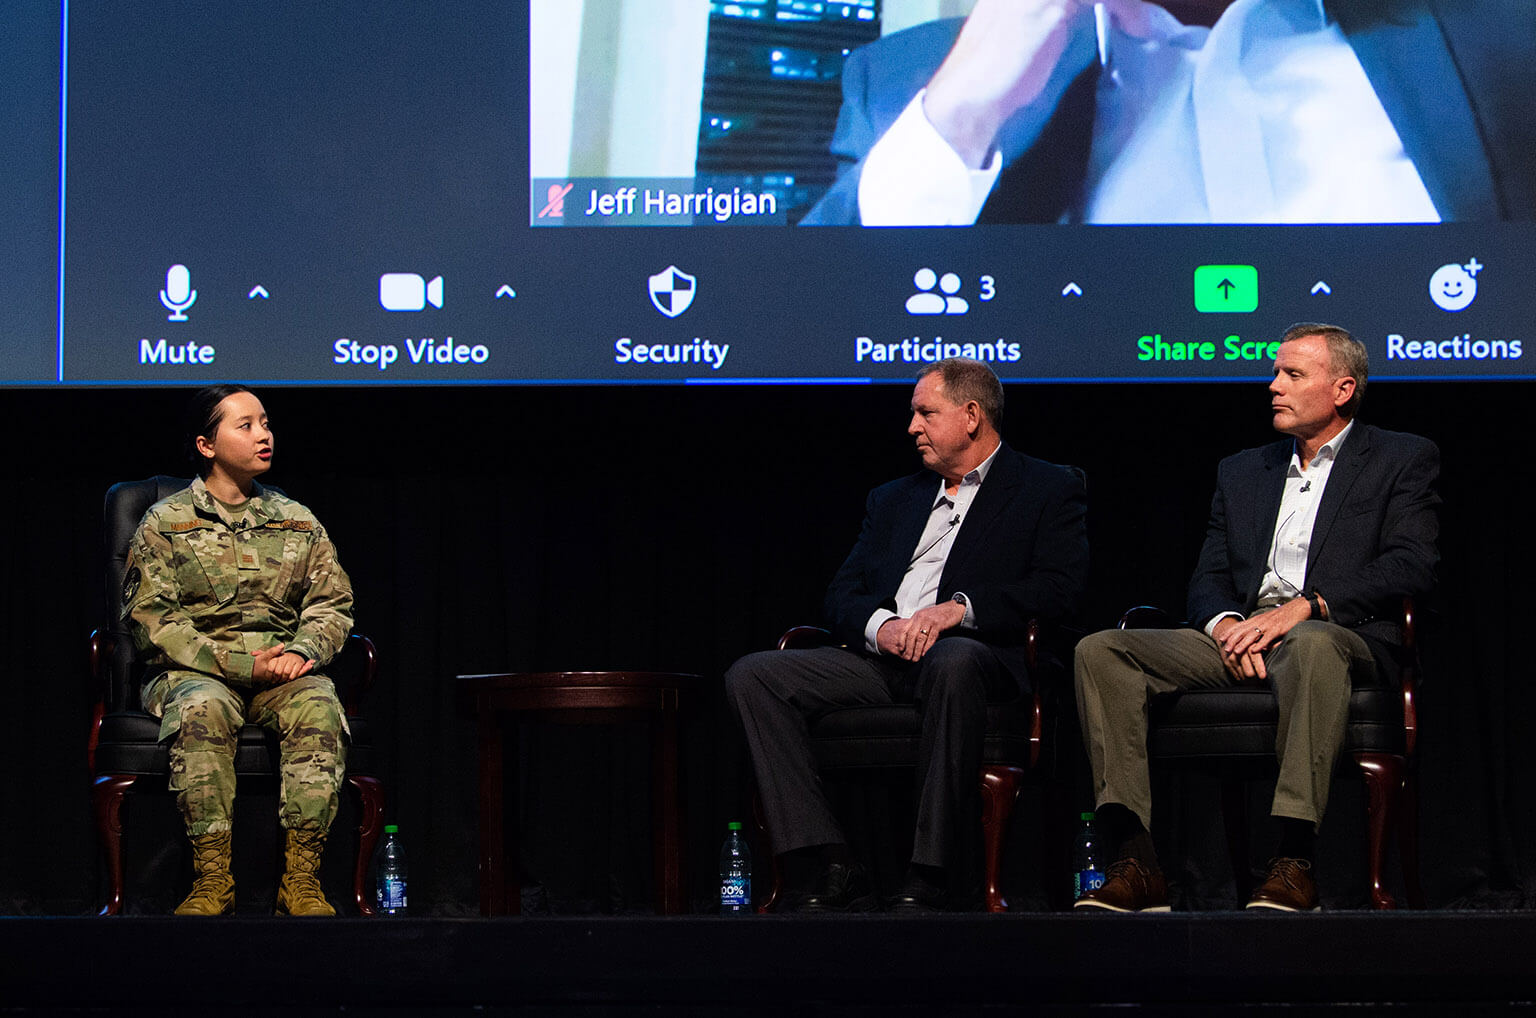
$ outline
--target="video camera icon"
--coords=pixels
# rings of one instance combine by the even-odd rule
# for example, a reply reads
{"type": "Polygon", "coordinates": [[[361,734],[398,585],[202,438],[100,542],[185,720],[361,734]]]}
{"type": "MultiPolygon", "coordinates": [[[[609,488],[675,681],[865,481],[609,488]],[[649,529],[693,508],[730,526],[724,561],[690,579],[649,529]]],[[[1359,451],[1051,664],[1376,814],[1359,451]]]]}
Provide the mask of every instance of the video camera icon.
{"type": "Polygon", "coordinates": [[[384,310],[408,312],[423,311],[428,303],[437,308],[443,308],[443,277],[439,275],[428,281],[418,273],[386,273],[379,276],[379,301],[384,310]]]}

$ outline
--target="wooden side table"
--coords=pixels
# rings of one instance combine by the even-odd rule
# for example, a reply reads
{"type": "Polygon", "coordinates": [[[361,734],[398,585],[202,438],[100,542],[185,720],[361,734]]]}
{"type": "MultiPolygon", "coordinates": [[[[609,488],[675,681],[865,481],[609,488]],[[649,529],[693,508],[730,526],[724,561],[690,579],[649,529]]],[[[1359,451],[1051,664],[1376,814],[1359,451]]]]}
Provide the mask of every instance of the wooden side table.
{"type": "Polygon", "coordinates": [[[488,915],[520,914],[521,888],[517,865],[507,862],[518,851],[515,843],[509,845],[503,811],[505,734],[523,714],[554,723],[607,724],[648,721],[652,728],[653,839],[659,912],[676,915],[684,911],[682,876],[682,811],[679,798],[680,709],[685,696],[703,680],[696,674],[621,671],[461,674],[461,695],[472,700],[478,731],[479,798],[479,869],[481,914],[488,915]]]}

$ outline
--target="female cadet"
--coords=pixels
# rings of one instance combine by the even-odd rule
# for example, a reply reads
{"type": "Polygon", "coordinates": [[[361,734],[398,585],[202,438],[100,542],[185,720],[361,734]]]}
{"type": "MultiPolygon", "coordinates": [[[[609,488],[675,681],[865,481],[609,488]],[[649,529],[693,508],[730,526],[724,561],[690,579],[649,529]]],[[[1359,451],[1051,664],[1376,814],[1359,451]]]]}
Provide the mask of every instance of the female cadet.
{"type": "Polygon", "coordinates": [[[352,625],[350,584],[323,527],[307,508],[254,482],[271,464],[274,437],[260,400],[242,385],[218,385],[199,390],[188,407],[187,437],[199,475],[190,486],[149,508],[131,545],[122,604],[141,657],[150,665],[142,699],[146,709],[162,719],[160,738],[170,738],[171,785],[193,846],[196,879],[190,894],[175,910],[180,915],[217,915],[232,912],[235,890],[230,868],[235,752],[241,725],[249,720],[280,735],[280,823],[285,831],[285,869],[277,896],[277,914],[335,915],[316,878],[326,835],[334,818],[345,764],[345,716],[331,681],[317,673],[339,650],[352,625]]]}

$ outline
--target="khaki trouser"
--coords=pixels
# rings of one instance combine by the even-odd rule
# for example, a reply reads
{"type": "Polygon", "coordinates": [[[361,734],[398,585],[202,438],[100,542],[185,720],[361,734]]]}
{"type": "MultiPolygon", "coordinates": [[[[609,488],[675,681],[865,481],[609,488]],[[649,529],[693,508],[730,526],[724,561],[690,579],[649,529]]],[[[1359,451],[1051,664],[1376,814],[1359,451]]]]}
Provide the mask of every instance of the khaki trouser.
{"type": "MultiPolygon", "coordinates": [[[[1148,708],[1151,695],[1237,684],[1224,667],[1215,641],[1196,629],[1168,630],[1108,630],[1086,637],[1076,649],[1075,684],[1084,738],[1092,770],[1096,806],[1117,802],[1134,812],[1150,831],[1151,797],[1147,755],[1148,708]]],[[[1344,736],[1353,674],[1363,682],[1375,679],[1375,663],[1364,640],[1353,631],[1328,622],[1303,621],[1265,655],[1267,682],[1277,696],[1279,719],[1275,749],[1280,767],[1271,813],[1276,816],[1321,822],[1327,803],[1330,782],[1344,736]]]]}

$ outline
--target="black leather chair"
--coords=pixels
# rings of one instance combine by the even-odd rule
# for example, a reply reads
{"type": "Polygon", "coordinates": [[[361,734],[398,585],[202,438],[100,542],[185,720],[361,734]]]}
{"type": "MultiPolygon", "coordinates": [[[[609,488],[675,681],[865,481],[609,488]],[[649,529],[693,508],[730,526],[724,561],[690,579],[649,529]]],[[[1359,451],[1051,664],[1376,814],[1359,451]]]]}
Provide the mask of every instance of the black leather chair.
{"type": "MultiPolygon", "coordinates": [[[[1061,674],[1041,651],[1041,624],[1032,620],[1028,636],[1029,664],[1035,690],[1009,703],[989,705],[980,777],[984,860],[984,908],[990,912],[1005,912],[1008,906],[1000,887],[1005,835],[1025,772],[1055,758],[1044,750],[1056,723],[1055,702],[1064,685],[1061,674]]],[[[822,770],[912,768],[916,762],[920,736],[920,717],[909,703],[837,708],[810,722],[810,735],[816,762],[822,770]]],[[[786,632],[777,644],[779,650],[829,645],[832,637],[825,629],[798,626],[786,632]]],[[[783,873],[773,856],[772,891],[758,911],[767,913],[776,907],[783,890],[783,873]]],[[[1047,796],[1044,821],[1048,845],[1057,842],[1050,834],[1057,829],[1052,797],[1047,796]]],[[[755,817],[760,833],[768,835],[760,804],[755,804],[755,817]]]]}
{"type": "MultiPolygon", "coordinates": [[[[1415,697],[1420,678],[1417,613],[1412,599],[1404,600],[1401,684],[1384,683],[1352,690],[1342,759],[1351,759],[1365,781],[1367,820],[1367,863],[1371,902],[1378,909],[1395,909],[1395,899],[1382,883],[1388,840],[1396,833],[1409,905],[1414,908],[1425,907],[1419,877],[1416,751],[1417,720],[1415,697]]],[[[1154,698],[1149,714],[1148,758],[1151,763],[1210,767],[1221,777],[1223,813],[1233,873],[1242,898],[1252,890],[1243,778],[1260,770],[1273,772],[1278,715],[1274,694],[1267,686],[1242,686],[1195,690],[1154,698]]],[[[1177,624],[1159,609],[1142,606],[1129,610],[1120,621],[1120,628],[1171,628],[1177,624]]]]}
{"type": "MultiPolygon", "coordinates": [[[[168,791],[168,745],[159,741],[159,721],[142,709],[138,698],[145,669],[136,662],[132,636],[115,619],[91,635],[90,665],[98,690],[88,742],[88,765],[93,778],[92,802],[96,828],[106,856],[110,896],[100,915],[118,915],[123,905],[125,849],[123,841],[122,810],[128,791],[168,791]]],[[[359,702],[374,682],[377,666],[376,648],[368,638],[353,634],[340,656],[326,668],[342,699],[351,732],[347,764],[347,782],[357,793],[361,804],[352,891],[360,915],[374,914],[365,888],[366,872],[382,828],[385,788],[374,774],[374,753],[366,720],[358,714],[359,702]]],[[[104,508],[105,592],[109,614],[120,601],[129,544],[145,511],[155,502],[188,486],[189,479],[161,476],[115,484],[107,491],[104,508]]],[[[277,775],[278,747],[276,735],[256,725],[246,725],[240,733],[236,756],[237,779],[260,778],[270,781],[277,775]]]]}

